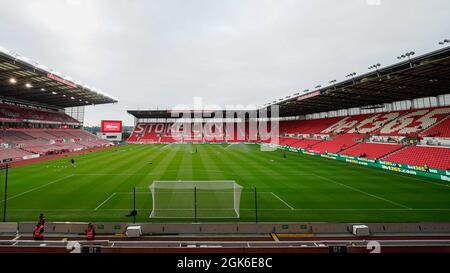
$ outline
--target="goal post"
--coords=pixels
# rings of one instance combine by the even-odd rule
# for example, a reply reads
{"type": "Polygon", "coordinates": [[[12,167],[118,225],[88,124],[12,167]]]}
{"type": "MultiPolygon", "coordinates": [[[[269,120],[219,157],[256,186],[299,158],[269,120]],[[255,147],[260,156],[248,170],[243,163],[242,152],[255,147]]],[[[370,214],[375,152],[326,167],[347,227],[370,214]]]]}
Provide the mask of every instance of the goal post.
{"type": "Polygon", "coordinates": [[[240,218],[240,203],[242,187],[234,181],[155,181],[149,186],[152,196],[152,211],[149,218],[240,218]]]}

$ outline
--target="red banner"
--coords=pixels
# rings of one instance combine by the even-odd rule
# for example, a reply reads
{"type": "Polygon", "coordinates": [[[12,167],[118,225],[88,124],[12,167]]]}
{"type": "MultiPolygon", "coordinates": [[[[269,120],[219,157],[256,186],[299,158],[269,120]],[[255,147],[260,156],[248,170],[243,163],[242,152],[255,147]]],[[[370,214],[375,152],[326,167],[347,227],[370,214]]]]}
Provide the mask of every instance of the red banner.
{"type": "Polygon", "coordinates": [[[69,81],[55,75],[51,73],[48,73],[47,76],[49,78],[64,84],[69,86],[73,88],[77,88],[79,87],[75,84],[69,81]]]}
{"type": "Polygon", "coordinates": [[[299,101],[303,100],[320,95],[320,91],[317,91],[309,93],[299,96],[300,97],[297,97],[298,102],[299,101]]]}

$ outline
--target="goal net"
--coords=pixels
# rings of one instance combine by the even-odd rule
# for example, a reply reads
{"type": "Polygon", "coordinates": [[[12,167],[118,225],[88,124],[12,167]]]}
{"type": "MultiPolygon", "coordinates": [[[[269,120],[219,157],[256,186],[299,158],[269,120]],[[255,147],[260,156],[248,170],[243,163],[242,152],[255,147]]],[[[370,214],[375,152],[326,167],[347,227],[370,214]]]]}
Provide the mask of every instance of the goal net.
{"type": "Polygon", "coordinates": [[[151,218],[239,218],[239,210],[242,187],[234,181],[154,181],[150,186],[152,197],[152,207],[151,218]]]}

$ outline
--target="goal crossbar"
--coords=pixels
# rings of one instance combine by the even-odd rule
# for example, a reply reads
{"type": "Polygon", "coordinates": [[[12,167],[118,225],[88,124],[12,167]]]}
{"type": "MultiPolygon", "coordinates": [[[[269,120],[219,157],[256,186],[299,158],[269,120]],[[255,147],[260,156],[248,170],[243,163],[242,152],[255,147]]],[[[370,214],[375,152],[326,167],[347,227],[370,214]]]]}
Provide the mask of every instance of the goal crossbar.
{"type": "Polygon", "coordinates": [[[239,210],[242,187],[234,181],[230,180],[209,180],[205,181],[154,181],[149,187],[152,194],[152,206],[151,218],[192,218],[196,217],[203,218],[239,218],[239,210]]]}

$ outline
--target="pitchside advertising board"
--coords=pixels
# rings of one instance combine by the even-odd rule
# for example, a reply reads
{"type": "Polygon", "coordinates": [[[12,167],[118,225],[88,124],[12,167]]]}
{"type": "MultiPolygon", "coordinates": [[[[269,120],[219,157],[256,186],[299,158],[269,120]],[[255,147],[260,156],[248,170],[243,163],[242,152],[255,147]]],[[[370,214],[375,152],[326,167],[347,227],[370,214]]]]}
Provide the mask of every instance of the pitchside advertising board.
{"type": "Polygon", "coordinates": [[[113,141],[122,141],[122,121],[116,120],[102,120],[101,123],[101,130],[98,134],[99,137],[106,140],[113,141]]]}

